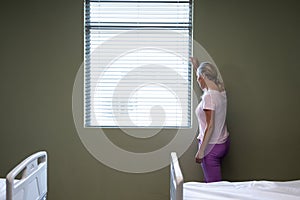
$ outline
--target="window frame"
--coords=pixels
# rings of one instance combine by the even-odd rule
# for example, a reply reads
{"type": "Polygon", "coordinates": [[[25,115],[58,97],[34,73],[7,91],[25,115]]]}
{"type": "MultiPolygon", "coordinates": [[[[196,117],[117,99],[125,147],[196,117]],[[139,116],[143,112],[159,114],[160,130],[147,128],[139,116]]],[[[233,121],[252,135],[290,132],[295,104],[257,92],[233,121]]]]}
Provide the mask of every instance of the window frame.
{"type": "MultiPolygon", "coordinates": [[[[141,2],[139,1],[122,1],[102,0],[85,0],[84,3],[84,38],[84,93],[84,127],[87,128],[168,128],[172,129],[177,128],[191,128],[192,126],[192,121],[193,115],[191,111],[193,99],[192,101],[192,88],[193,84],[192,71],[193,70],[190,63],[189,62],[187,66],[188,68],[189,88],[188,86],[189,93],[189,106],[188,111],[189,116],[188,125],[184,126],[149,126],[122,126],[114,125],[116,126],[94,125],[89,125],[88,122],[87,116],[87,112],[91,112],[93,111],[88,111],[92,108],[87,108],[89,103],[90,103],[87,99],[87,98],[90,94],[91,93],[87,92],[89,87],[90,87],[88,82],[87,84],[87,73],[89,73],[87,67],[87,62],[86,58],[87,52],[86,46],[87,42],[87,31],[90,31],[89,26],[86,25],[87,21],[86,17],[87,9],[90,9],[90,2],[120,2],[124,3],[129,2],[141,2]]],[[[190,19],[189,17],[190,22],[189,33],[189,46],[190,50],[189,53],[190,57],[192,55],[193,37],[193,0],[188,0],[190,1],[185,1],[189,3],[189,13],[190,19]]],[[[181,2],[179,1],[147,1],[150,2],[181,2]]]]}

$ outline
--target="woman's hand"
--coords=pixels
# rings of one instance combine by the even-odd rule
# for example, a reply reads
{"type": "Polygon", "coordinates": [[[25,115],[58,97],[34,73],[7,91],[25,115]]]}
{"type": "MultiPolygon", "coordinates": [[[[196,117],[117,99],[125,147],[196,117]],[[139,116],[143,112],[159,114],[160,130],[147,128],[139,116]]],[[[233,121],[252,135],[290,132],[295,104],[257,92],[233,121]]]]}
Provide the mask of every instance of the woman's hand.
{"type": "Polygon", "coordinates": [[[205,152],[201,151],[201,149],[199,149],[196,154],[195,157],[196,163],[197,163],[201,164],[204,157],[204,153],[205,152]]]}
{"type": "Polygon", "coordinates": [[[190,56],[190,60],[192,63],[193,67],[195,71],[196,74],[197,71],[198,66],[199,68],[199,62],[197,58],[191,57],[190,56]]]}

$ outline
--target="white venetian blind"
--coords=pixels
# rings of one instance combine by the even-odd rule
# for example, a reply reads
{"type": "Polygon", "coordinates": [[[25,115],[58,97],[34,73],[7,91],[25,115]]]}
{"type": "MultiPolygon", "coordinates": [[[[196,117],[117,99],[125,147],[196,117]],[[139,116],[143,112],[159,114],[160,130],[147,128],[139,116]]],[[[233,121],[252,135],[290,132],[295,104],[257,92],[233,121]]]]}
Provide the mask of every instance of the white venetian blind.
{"type": "Polygon", "coordinates": [[[192,52],[192,10],[193,6],[191,0],[180,0],[176,1],[168,0],[162,1],[156,0],[142,1],[85,0],[85,35],[84,42],[85,48],[84,55],[85,71],[84,84],[85,103],[84,120],[85,127],[135,127],[168,128],[191,127],[191,67],[189,60],[192,52]]]}

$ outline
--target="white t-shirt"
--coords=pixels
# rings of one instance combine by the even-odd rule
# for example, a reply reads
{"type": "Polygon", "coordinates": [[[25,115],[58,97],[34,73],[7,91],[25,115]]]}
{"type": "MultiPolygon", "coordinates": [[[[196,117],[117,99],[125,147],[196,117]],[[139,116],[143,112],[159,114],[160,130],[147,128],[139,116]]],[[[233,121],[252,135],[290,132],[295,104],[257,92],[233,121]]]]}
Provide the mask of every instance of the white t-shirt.
{"type": "Polygon", "coordinates": [[[204,92],[202,96],[202,100],[197,107],[195,112],[198,119],[199,127],[199,134],[197,138],[198,139],[203,140],[204,135],[206,126],[206,118],[204,110],[205,109],[214,111],[214,126],[212,136],[209,142],[211,144],[221,144],[225,142],[229,135],[226,124],[227,101],[226,93],[225,91],[221,92],[214,90],[209,90],[204,92]]]}

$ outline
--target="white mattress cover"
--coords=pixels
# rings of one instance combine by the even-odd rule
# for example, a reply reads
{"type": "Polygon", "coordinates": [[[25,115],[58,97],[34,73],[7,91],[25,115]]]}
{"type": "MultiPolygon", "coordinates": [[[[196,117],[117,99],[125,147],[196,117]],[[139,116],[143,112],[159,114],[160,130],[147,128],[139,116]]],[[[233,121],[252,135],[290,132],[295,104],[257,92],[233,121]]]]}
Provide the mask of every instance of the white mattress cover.
{"type": "Polygon", "coordinates": [[[300,179],[295,181],[276,182],[272,181],[256,181],[234,182],[230,182],[224,181],[212,183],[188,182],[184,183],[183,192],[184,200],[203,200],[201,199],[210,200],[214,199],[223,200],[236,200],[234,199],[242,200],[240,199],[247,200],[300,200],[300,179]]]}
{"type": "Polygon", "coordinates": [[[0,200],[5,200],[6,198],[6,179],[2,178],[0,178],[0,200]]]}

